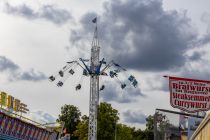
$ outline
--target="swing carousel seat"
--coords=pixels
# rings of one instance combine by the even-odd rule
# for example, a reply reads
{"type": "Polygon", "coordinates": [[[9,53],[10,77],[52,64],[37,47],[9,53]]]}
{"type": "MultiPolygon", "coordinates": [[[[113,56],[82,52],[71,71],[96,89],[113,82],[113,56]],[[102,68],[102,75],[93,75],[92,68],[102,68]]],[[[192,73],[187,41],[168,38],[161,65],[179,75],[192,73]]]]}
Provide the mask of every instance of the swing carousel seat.
{"type": "Polygon", "coordinates": [[[135,88],[137,87],[138,83],[136,79],[135,78],[132,84],[135,88]]]}
{"type": "Polygon", "coordinates": [[[108,75],[106,72],[102,72],[101,75],[105,76],[109,76],[108,75]]]}
{"type": "Polygon", "coordinates": [[[134,81],[135,79],[136,78],[132,75],[130,75],[128,79],[130,82],[134,81]]]}
{"type": "Polygon", "coordinates": [[[80,90],[81,88],[81,84],[78,84],[75,88],[76,90],[80,90]]]}
{"type": "Polygon", "coordinates": [[[49,79],[50,81],[54,81],[55,79],[55,77],[54,76],[50,76],[49,79]]]}
{"type": "Polygon", "coordinates": [[[64,76],[64,72],[61,70],[60,69],[59,74],[62,78],[64,76]]]}
{"type": "Polygon", "coordinates": [[[111,78],[113,78],[115,75],[117,78],[117,73],[113,71],[109,71],[111,72],[109,73],[111,78]]]}
{"type": "Polygon", "coordinates": [[[105,86],[103,84],[100,89],[100,91],[104,90],[105,86]]]}
{"type": "Polygon", "coordinates": [[[121,88],[124,89],[126,86],[126,84],[121,84],[121,88]]]}
{"type": "Polygon", "coordinates": [[[58,88],[59,87],[63,86],[63,82],[59,81],[57,84],[58,88]]]}
{"type": "Polygon", "coordinates": [[[73,69],[69,70],[69,73],[72,75],[75,73],[73,69]]]}

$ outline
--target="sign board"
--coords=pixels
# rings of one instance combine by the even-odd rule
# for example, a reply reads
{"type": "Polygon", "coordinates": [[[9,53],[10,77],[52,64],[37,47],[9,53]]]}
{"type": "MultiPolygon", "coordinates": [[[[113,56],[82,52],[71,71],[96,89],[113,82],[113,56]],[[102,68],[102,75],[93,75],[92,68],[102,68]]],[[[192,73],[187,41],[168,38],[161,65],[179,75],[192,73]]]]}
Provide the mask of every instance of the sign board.
{"type": "Polygon", "coordinates": [[[14,111],[19,112],[20,110],[20,104],[21,104],[19,99],[15,99],[14,102],[14,111]]]}
{"type": "Polygon", "coordinates": [[[29,110],[27,107],[27,105],[23,103],[22,104],[21,102],[19,111],[23,113],[27,113],[29,110]]]}
{"type": "Polygon", "coordinates": [[[6,106],[7,102],[7,94],[4,92],[0,92],[0,105],[5,106],[6,106]]]}
{"type": "Polygon", "coordinates": [[[170,102],[172,107],[177,108],[190,113],[201,111],[206,111],[210,109],[210,81],[199,80],[184,78],[173,77],[169,77],[169,81],[170,97],[170,102]]]}
{"type": "Polygon", "coordinates": [[[14,97],[10,95],[8,95],[7,100],[7,106],[9,109],[13,109],[14,105],[13,102],[14,104],[14,97]]]}
{"type": "Polygon", "coordinates": [[[0,106],[3,107],[1,106],[8,108],[6,109],[11,109],[17,112],[18,112],[26,113],[30,110],[28,109],[26,104],[22,103],[21,102],[20,100],[13,97],[14,96],[8,95],[8,94],[4,92],[0,92],[0,106]]]}

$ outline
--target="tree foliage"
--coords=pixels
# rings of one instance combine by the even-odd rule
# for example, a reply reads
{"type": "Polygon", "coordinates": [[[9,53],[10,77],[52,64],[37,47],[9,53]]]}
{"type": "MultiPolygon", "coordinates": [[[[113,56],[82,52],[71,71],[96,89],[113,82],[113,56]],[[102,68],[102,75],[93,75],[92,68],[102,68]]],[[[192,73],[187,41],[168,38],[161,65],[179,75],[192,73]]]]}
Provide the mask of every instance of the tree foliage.
{"type": "MultiPolygon", "coordinates": [[[[76,128],[80,121],[81,112],[80,112],[78,108],[72,105],[65,105],[61,107],[61,114],[59,115],[57,120],[58,122],[61,121],[65,122],[65,126],[64,126],[67,130],[68,133],[73,134],[76,129],[78,128],[76,128]]],[[[74,136],[75,135],[71,135],[71,139],[75,139],[74,136]]]]}
{"type": "Polygon", "coordinates": [[[82,119],[79,123],[76,128],[78,129],[74,132],[74,135],[78,137],[78,140],[88,140],[88,126],[89,118],[85,115],[81,117],[83,118],[82,119]]]}
{"type": "Polygon", "coordinates": [[[146,118],[146,129],[149,131],[153,131],[154,127],[154,116],[150,115],[146,118]]]}
{"type": "Polygon", "coordinates": [[[139,130],[134,130],[133,133],[133,140],[153,140],[154,138],[153,132],[152,131],[137,129],[139,130]]]}
{"type": "MultiPolygon", "coordinates": [[[[112,108],[111,104],[101,102],[98,108],[98,117],[97,134],[98,140],[115,140],[115,135],[117,139],[118,140],[153,140],[154,138],[153,131],[153,127],[154,117],[150,115],[146,119],[146,128],[145,130],[137,129],[133,127],[130,127],[124,124],[118,124],[119,119],[118,112],[116,109],[112,108]]],[[[81,114],[78,108],[74,106],[70,105],[64,105],[61,109],[61,113],[59,117],[58,121],[63,121],[65,122],[65,126],[67,129],[67,131],[71,133],[71,140],[88,140],[88,126],[89,118],[85,115],[80,118],[81,114]]]]}
{"type": "Polygon", "coordinates": [[[134,128],[129,127],[123,124],[119,124],[117,125],[117,129],[116,133],[117,131],[116,136],[117,140],[133,140],[134,139],[133,134],[134,128]]]}
{"type": "Polygon", "coordinates": [[[100,103],[100,105],[98,109],[98,132],[97,130],[98,134],[98,139],[103,140],[114,140],[115,128],[116,125],[118,120],[119,120],[118,113],[118,111],[117,110],[112,108],[111,104],[106,103],[104,102],[105,103],[100,103]]]}

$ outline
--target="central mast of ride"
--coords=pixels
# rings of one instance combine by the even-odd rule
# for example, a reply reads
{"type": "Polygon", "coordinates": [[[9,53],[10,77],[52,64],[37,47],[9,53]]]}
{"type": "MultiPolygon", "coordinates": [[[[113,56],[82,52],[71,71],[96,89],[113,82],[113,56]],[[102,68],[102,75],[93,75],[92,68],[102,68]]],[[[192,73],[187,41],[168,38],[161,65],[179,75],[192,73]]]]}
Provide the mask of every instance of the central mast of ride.
{"type": "Polygon", "coordinates": [[[93,21],[96,25],[94,33],[93,42],[92,40],[91,56],[90,61],[91,59],[90,70],[91,71],[90,78],[90,94],[89,111],[89,121],[88,138],[90,140],[97,140],[97,116],[98,112],[99,96],[99,74],[97,71],[99,64],[99,56],[100,50],[98,38],[97,27],[97,20],[96,17],[93,21]]]}
{"type": "MultiPolygon", "coordinates": [[[[99,95],[99,76],[108,76],[108,75],[112,78],[117,78],[118,82],[119,81],[118,74],[121,72],[125,72],[126,70],[118,64],[113,61],[113,60],[108,63],[107,64],[104,58],[100,61],[99,60],[99,56],[100,50],[98,38],[97,19],[98,18],[94,18],[92,21],[95,25],[95,29],[93,38],[91,46],[91,50],[90,65],[85,64],[90,60],[79,58],[79,60],[67,62],[67,65],[62,68],[59,72],[49,77],[50,81],[57,81],[57,76],[59,81],[58,80],[57,86],[62,87],[66,79],[70,76],[74,75],[75,71],[74,70],[76,66],[78,66],[83,69],[83,75],[86,76],[90,76],[90,92],[89,113],[88,140],[97,140],[97,119],[98,115],[99,95]],[[114,70],[110,69],[113,66],[114,70]],[[101,66],[104,65],[106,66],[101,66]]],[[[133,86],[137,87],[138,83],[134,76],[130,75],[128,79],[133,86]]],[[[127,85],[125,83],[120,81],[121,87],[123,90],[126,86],[127,85]]],[[[81,88],[81,84],[79,83],[75,88],[76,90],[80,90],[81,88]]],[[[104,89],[105,87],[103,84],[100,89],[100,91],[104,89]]]]}

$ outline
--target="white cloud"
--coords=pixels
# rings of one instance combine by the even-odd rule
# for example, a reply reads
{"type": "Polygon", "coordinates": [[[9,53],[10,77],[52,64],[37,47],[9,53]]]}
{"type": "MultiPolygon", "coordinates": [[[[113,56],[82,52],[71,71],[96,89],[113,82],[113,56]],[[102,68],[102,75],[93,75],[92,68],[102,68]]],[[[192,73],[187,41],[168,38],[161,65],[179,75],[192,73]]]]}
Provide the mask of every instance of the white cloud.
{"type": "Polygon", "coordinates": [[[39,123],[43,124],[48,123],[52,123],[56,122],[56,118],[48,113],[47,113],[43,111],[37,110],[38,111],[33,111],[28,113],[26,116],[30,119],[39,123]]]}
{"type": "Polygon", "coordinates": [[[16,64],[9,59],[4,56],[0,56],[0,72],[4,72],[8,73],[8,80],[10,81],[23,80],[34,81],[38,81],[46,79],[45,73],[44,75],[42,72],[37,72],[33,70],[35,69],[28,70],[30,71],[25,71],[21,70],[21,68],[16,64]]]}
{"type": "Polygon", "coordinates": [[[133,123],[144,124],[146,123],[146,115],[141,112],[143,111],[139,110],[128,110],[124,112],[123,111],[124,120],[125,122],[133,124],[133,123]]]}
{"type": "Polygon", "coordinates": [[[44,5],[41,7],[36,11],[30,7],[24,4],[23,5],[13,6],[8,3],[5,3],[5,12],[12,15],[16,16],[20,16],[28,19],[29,20],[42,19],[46,19],[48,21],[52,22],[56,24],[61,25],[65,23],[70,19],[73,17],[71,15],[67,10],[58,8],[56,6],[52,5],[44,5]]]}

